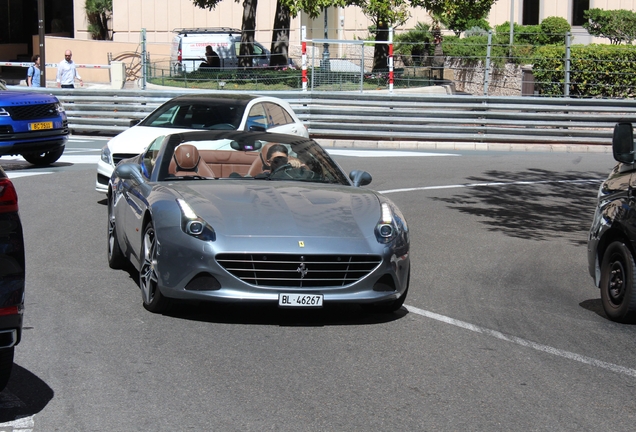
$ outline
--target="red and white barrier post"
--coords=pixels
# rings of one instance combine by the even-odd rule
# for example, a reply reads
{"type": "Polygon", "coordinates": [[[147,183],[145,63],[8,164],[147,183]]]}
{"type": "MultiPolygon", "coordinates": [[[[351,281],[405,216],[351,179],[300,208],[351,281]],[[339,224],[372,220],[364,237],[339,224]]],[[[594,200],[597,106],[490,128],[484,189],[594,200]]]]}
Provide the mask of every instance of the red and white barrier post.
{"type": "Polygon", "coordinates": [[[301,41],[302,51],[302,91],[307,91],[308,84],[307,75],[307,69],[306,38],[306,26],[301,26],[301,37],[302,43],[301,41]]]}
{"type": "Polygon", "coordinates": [[[393,47],[393,29],[392,26],[389,30],[389,52],[388,58],[389,80],[389,93],[393,93],[394,75],[394,70],[393,47]]]}

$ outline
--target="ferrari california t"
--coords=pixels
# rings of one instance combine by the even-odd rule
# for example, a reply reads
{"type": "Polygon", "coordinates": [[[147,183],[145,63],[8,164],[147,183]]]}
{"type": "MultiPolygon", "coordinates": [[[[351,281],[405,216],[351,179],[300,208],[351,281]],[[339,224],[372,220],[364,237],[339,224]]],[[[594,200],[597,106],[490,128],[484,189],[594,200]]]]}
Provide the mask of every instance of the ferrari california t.
{"type": "Polygon", "coordinates": [[[117,166],[108,186],[108,261],[111,268],[123,268],[132,264],[139,272],[139,284],[144,307],[151,312],[164,312],[174,299],[269,302],[288,308],[321,307],[330,303],[357,303],[377,312],[392,312],[401,308],[408,291],[410,270],[409,233],[405,217],[394,203],[379,193],[363,187],[371,182],[370,173],[353,170],[348,176],[317,142],[303,137],[265,132],[207,131],[169,134],[154,139],[142,154],[123,161],[117,166]]]}

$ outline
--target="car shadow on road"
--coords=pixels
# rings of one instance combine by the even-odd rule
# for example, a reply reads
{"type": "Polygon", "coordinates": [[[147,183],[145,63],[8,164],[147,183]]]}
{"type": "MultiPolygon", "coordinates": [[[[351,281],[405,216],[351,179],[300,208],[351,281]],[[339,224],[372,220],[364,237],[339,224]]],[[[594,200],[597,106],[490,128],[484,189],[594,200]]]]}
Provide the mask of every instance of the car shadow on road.
{"type": "Polygon", "coordinates": [[[14,363],[10,379],[6,388],[0,394],[0,423],[3,423],[34,415],[42,411],[54,397],[54,391],[43,381],[35,375],[26,369],[14,363]]]}
{"type": "Polygon", "coordinates": [[[586,245],[587,235],[595,209],[597,192],[601,182],[607,177],[607,173],[593,172],[558,172],[539,169],[529,169],[521,172],[492,170],[485,172],[483,176],[467,177],[467,192],[448,198],[431,198],[448,204],[453,208],[463,213],[483,218],[481,223],[487,226],[489,231],[500,232],[512,237],[531,240],[549,240],[562,237],[575,245],[586,245]]]}
{"type": "Polygon", "coordinates": [[[55,168],[59,168],[73,166],[73,163],[63,162],[56,162],[47,166],[37,166],[30,163],[26,161],[19,159],[3,159],[0,164],[5,171],[34,171],[49,170],[55,168]]]}
{"type": "Polygon", "coordinates": [[[578,305],[585,309],[595,313],[604,319],[609,320],[609,319],[603,309],[602,302],[600,298],[592,299],[583,301],[578,305]]]}
{"type": "Polygon", "coordinates": [[[391,322],[406,316],[408,312],[404,307],[393,313],[376,313],[354,304],[347,304],[327,305],[319,309],[305,308],[301,310],[280,308],[275,304],[256,304],[252,302],[229,303],[213,302],[175,302],[172,308],[164,315],[180,319],[214,323],[266,325],[297,327],[312,327],[381,324],[391,322]]]}

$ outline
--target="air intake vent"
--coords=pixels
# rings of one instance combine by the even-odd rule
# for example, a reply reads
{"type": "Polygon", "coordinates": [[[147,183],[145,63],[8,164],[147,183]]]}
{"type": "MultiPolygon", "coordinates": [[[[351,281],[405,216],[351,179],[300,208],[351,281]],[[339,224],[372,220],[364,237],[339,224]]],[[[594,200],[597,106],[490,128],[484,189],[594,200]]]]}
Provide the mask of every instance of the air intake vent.
{"type": "Polygon", "coordinates": [[[37,105],[29,105],[6,107],[5,108],[10,114],[13,120],[30,120],[48,118],[54,118],[59,116],[56,106],[56,104],[41,104],[37,105]]]}
{"type": "Polygon", "coordinates": [[[276,254],[220,254],[216,256],[217,262],[231,274],[245,282],[257,286],[297,287],[302,288],[333,287],[349,285],[361,279],[373,271],[381,263],[381,257],[373,255],[298,255],[276,254]]]}

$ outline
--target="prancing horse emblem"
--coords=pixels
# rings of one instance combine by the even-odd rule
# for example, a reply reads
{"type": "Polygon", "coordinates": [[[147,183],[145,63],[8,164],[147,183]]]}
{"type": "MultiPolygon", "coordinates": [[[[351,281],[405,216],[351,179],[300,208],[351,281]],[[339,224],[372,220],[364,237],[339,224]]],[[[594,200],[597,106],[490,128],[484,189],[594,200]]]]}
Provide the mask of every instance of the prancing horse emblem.
{"type": "Polygon", "coordinates": [[[305,244],[304,246],[304,241],[299,241],[298,243],[299,247],[304,248],[305,244]]]}
{"type": "Polygon", "coordinates": [[[297,268],[297,272],[299,272],[302,280],[307,274],[309,272],[304,263],[301,263],[299,267],[297,268]]]}

